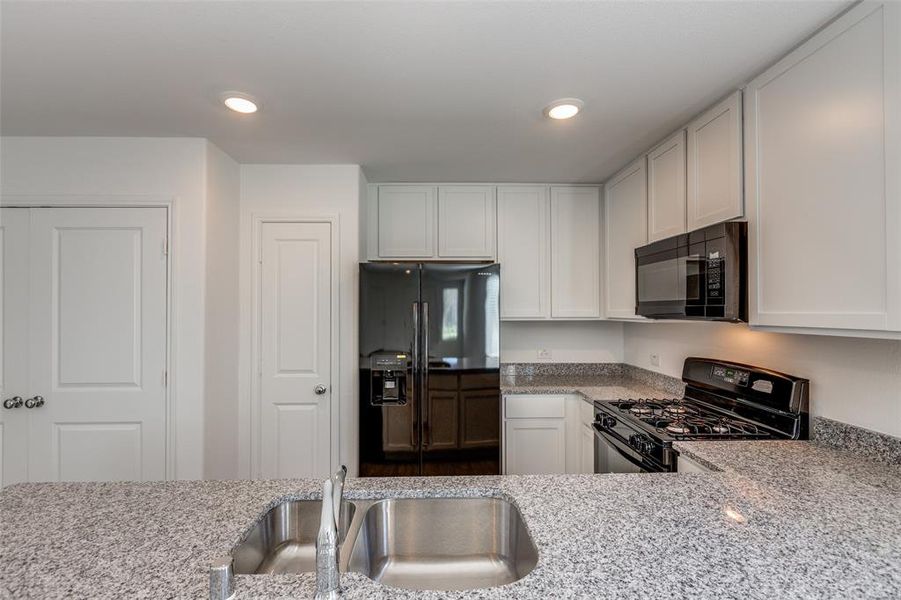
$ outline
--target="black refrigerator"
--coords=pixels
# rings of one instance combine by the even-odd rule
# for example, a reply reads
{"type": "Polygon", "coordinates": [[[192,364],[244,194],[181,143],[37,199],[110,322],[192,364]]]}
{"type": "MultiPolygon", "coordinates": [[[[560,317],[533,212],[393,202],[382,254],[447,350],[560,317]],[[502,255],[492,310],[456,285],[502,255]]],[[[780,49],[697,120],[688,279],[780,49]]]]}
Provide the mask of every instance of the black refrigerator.
{"type": "Polygon", "coordinates": [[[359,361],[360,417],[359,471],[361,476],[476,475],[500,474],[499,305],[500,269],[498,264],[450,263],[364,263],[360,265],[359,361]]]}

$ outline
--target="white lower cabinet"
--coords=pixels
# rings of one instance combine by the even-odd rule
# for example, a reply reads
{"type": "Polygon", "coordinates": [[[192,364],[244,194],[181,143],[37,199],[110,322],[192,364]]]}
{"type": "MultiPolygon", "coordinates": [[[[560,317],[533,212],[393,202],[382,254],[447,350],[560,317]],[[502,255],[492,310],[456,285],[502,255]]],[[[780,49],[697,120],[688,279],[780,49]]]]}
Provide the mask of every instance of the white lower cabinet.
{"type": "Polygon", "coordinates": [[[504,431],[505,435],[505,474],[541,474],[566,472],[565,447],[566,435],[565,422],[562,418],[552,419],[527,418],[506,420],[504,431]]]}
{"type": "Polygon", "coordinates": [[[594,435],[592,426],[594,415],[593,406],[578,395],[506,395],[504,399],[504,474],[535,474],[594,473],[594,435]]]}
{"type": "Polygon", "coordinates": [[[595,436],[594,429],[591,424],[580,426],[580,473],[587,474],[591,474],[595,472],[595,461],[594,442],[595,436]]]}

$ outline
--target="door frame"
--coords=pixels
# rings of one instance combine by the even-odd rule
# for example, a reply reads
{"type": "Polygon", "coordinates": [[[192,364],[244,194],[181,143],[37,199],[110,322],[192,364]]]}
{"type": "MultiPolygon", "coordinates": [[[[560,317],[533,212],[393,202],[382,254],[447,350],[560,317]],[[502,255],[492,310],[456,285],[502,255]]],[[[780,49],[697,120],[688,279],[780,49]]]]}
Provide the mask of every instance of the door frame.
{"type": "Polygon", "coordinates": [[[329,408],[330,436],[330,464],[334,466],[340,457],[340,416],[341,411],[340,330],[340,220],[337,215],[321,216],[312,216],[287,213],[251,213],[251,234],[251,303],[250,326],[251,342],[249,372],[251,386],[249,404],[240,411],[239,421],[246,419],[249,423],[250,479],[260,479],[262,471],[262,451],[260,434],[261,416],[261,307],[261,274],[262,230],[265,223],[329,224],[330,228],[330,278],[331,286],[330,309],[330,367],[331,379],[329,386],[331,392],[329,408]]]}
{"type": "Polygon", "coordinates": [[[41,194],[37,195],[5,194],[0,197],[0,207],[9,208],[162,208],[166,210],[166,224],[167,246],[165,250],[166,262],[166,349],[165,366],[166,370],[165,393],[165,468],[166,480],[175,480],[177,471],[175,429],[175,418],[177,401],[176,386],[172,384],[176,379],[175,358],[178,354],[176,341],[177,315],[173,309],[176,290],[173,275],[175,264],[175,197],[160,195],[133,195],[101,194],[55,195],[41,194]]]}

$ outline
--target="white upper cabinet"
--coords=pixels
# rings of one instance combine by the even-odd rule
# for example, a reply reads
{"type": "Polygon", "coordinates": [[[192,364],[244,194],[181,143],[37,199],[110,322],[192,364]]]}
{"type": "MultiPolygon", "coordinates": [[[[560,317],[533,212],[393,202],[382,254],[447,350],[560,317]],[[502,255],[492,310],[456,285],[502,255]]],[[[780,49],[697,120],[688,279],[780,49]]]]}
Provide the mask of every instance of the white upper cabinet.
{"type": "Polygon", "coordinates": [[[499,186],[497,190],[498,236],[498,260],[502,268],[501,287],[501,319],[541,319],[549,317],[550,295],[549,239],[550,235],[548,187],[539,185],[499,186]]]}
{"type": "Polygon", "coordinates": [[[650,151],[647,156],[648,180],[648,235],[649,241],[659,240],[686,232],[686,185],[685,130],[680,130],[650,151]]]}
{"type": "Polygon", "coordinates": [[[737,91],[726,99],[713,107],[689,124],[687,128],[687,229],[690,231],[727,220],[743,216],[742,183],[742,137],[741,92],[737,91]]]}
{"type": "Polygon", "coordinates": [[[435,186],[379,186],[375,214],[377,221],[377,246],[379,258],[428,258],[436,255],[435,223],[437,195],[435,186]]]}
{"type": "Polygon", "coordinates": [[[551,188],[551,316],[555,318],[597,318],[601,317],[600,294],[600,233],[601,229],[599,187],[577,187],[555,186],[551,188]]]}
{"type": "Polygon", "coordinates": [[[606,317],[616,319],[643,319],[635,314],[636,297],[634,249],[647,243],[647,182],[646,159],[642,156],[610,179],[605,186],[604,220],[606,249],[605,254],[606,266],[605,271],[606,317]]]}
{"type": "Polygon", "coordinates": [[[831,330],[901,331],[901,169],[901,61],[901,4],[866,2],[856,6],[750,83],[746,91],[746,193],[749,223],[750,320],[753,325],[831,330]]]}
{"type": "Polygon", "coordinates": [[[371,186],[369,202],[366,207],[367,217],[365,240],[367,256],[371,259],[478,260],[494,260],[496,253],[496,214],[495,187],[483,185],[454,185],[446,186],[394,184],[371,186]]]}
{"type": "Polygon", "coordinates": [[[495,200],[495,188],[491,186],[440,186],[438,190],[438,257],[447,259],[492,258],[495,254],[496,213],[495,200]]]}

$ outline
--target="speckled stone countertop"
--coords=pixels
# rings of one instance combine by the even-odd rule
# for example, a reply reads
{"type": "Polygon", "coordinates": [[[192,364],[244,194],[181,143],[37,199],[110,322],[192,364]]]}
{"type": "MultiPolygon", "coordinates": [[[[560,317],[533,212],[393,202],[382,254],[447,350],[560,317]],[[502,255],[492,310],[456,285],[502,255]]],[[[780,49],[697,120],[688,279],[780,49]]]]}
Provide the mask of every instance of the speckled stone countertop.
{"type": "Polygon", "coordinates": [[[530,369],[524,373],[502,374],[500,381],[501,392],[505,394],[573,394],[580,395],[588,401],[605,401],[635,398],[662,398],[681,397],[685,386],[679,380],[627,365],[612,364],[598,366],[606,368],[590,370],[574,370],[570,372],[561,372],[557,368],[534,372],[530,369]]]}
{"type": "MultiPolygon", "coordinates": [[[[687,442],[678,449],[721,471],[695,474],[568,475],[442,478],[348,479],[346,497],[425,496],[501,496],[518,505],[540,555],[536,568],[524,578],[508,586],[465,592],[412,592],[381,586],[356,573],[341,576],[347,598],[625,598],[744,599],[901,598],[901,467],[863,460],[849,453],[811,442],[687,442]]],[[[313,480],[81,484],[25,484],[5,488],[0,495],[0,589],[6,598],[206,598],[208,563],[229,551],[250,525],[281,498],[316,498],[319,483],[313,480]]],[[[282,576],[237,576],[237,599],[311,598],[314,590],[313,574],[282,576]]]]}

